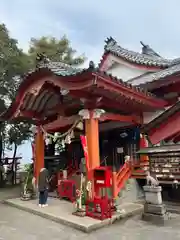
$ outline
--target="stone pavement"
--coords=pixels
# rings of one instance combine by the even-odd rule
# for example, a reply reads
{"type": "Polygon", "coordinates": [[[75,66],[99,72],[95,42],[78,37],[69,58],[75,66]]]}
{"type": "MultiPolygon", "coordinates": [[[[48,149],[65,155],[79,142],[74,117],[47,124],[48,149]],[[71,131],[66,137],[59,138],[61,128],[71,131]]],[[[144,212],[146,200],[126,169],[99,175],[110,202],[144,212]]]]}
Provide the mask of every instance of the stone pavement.
{"type": "Polygon", "coordinates": [[[111,239],[116,240],[161,240],[169,240],[171,239],[176,240],[180,239],[180,215],[173,215],[173,220],[165,227],[161,227],[153,225],[150,225],[140,220],[140,216],[136,216],[120,222],[117,222],[114,224],[105,228],[98,230],[89,234],[83,233],[79,231],[52,221],[46,219],[12,207],[6,205],[0,204],[0,240],[54,240],[85,240],[95,240],[100,239],[107,240],[111,239]]]}
{"type": "Polygon", "coordinates": [[[1,188],[0,189],[0,202],[6,200],[6,199],[10,199],[20,197],[20,193],[21,189],[20,191],[20,186],[13,186],[15,187],[1,188]]]}
{"type": "Polygon", "coordinates": [[[103,221],[102,221],[87,217],[80,217],[72,215],[72,213],[76,210],[74,209],[73,208],[73,204],[67,201],[60,200],[56,198],[49,198],[48,203],[49,201],[49,206],[45,208],[39,208],[38,203],[37,205],[37,200],[25,201],[23,201],[18,198],[14,199],[6,200],[5,203],[9,205],[26,211],[37,215],[54,221],[60,223],[67,225],[84,232],[90,232],[111,224],[115,222],[116,220],[120,220],[130,216],[134,215],[143,211],[143,206],[142,204],[134,203],[127,203],[119,205],[119,209],[123,210],[124,213],[117,213],[113,215],[111,219],[107,219],[103,221]]]}

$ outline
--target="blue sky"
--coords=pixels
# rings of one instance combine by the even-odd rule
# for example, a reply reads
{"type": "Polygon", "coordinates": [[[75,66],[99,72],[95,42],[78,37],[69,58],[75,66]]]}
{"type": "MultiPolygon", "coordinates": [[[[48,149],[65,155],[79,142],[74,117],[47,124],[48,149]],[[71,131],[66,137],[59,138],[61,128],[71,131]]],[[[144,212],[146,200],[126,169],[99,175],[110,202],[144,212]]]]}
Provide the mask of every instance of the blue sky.
{"type": "MultiPolygon", "coordinates": [[[[7,26],[11,35],[19,41],[19,45],[27,51],[30,37],[39,37],[43,35],[52,35],[59,38],[65,34],[70,38],[73,47],[78,50],[78,54],[85,53],[89,60],[93,60],[97,64],[103,51],[104,39],[109,36],[113,36],[118,41],[121,46],[126,47],[132,50],[140,50],[140,40],[149,45],[162,55],[171,58],[180,56],[180,13],[179,15],[180,4],[180,0],[153,0],[149,1],[137,0],[136,1],[130,0],[75,0],[77,1],[68,0],[64,1],[60,0],[25,0],[0,0],[0,22],[4,22],[7,26]]],[[[20,150],[23,154],[24,159],[31,159],[31,149],[26,143],[20,150]]]]}

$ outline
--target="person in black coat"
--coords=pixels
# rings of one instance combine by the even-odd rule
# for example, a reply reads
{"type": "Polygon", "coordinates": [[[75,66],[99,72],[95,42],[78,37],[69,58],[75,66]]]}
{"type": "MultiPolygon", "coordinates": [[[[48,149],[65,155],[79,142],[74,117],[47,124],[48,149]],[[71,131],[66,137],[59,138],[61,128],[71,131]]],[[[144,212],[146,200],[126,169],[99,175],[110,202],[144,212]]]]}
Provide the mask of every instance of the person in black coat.
{"type": "Polygon", "coordinates": [[[48,178],[48,170],[46,168],[42,168],[39,174],[38,183],[39,199],[39,206],[42,207],[48,206],[47,202],[48,196],[48,187],[49,183],[48,178]]]}

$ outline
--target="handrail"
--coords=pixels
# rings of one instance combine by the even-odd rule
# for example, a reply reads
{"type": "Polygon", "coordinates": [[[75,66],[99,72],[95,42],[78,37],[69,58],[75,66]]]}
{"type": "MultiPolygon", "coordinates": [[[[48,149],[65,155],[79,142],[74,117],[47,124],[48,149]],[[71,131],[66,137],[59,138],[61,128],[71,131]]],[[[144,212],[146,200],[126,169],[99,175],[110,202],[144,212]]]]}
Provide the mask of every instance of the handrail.
{"type": "Polygon", "coordinates": [[[126,170],[122,171],[121,176],[120,174],[119,178],[117,178],[118,183],[119,182],[123,181],[123,180],[127,174],[128,172],[129,174],[129,169],[124,169],[126,170]]]}
{"type": "Polygon", "coordinates": [[[128,165],[127,161],[126,164],[125,162],[123,166],[119,171],[118,173],[117,171],[117,176],[118,178],[120,174],[121,175],[123,171],[127,169],[127,163],[128,165]]]}
{"type": "MultiPolygon", "coordinates": [[[[68,177],[72,176],[72,174],[76,172],[78,169],[76,165],[76,163],[74,167],[72,163],[67,167],[68,168],[64,170],[67,170],[67,175],[68,177]]],[[[61,178],[63,175],[62,170],[63,170],[62,168],[60,175],[61,173],[61,178]]]]}
{"type": "Polygon", "coordinates": [[[125,162],[123,166],[116,175],[116,190],[114,194],[116,195],[112,197],[116,198],[119,192],[124,186],[125,182],[129,179],[132,173],[132,166],[130,162],[128,161],[129,162],[125,162]]]}

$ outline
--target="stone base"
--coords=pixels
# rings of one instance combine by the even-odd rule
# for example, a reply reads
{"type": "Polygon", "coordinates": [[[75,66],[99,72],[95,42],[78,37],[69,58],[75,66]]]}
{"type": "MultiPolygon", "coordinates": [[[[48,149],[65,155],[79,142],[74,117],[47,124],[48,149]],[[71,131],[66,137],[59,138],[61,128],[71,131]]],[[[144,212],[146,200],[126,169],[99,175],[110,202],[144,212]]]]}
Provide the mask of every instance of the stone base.
{"type": "Polygon", "coordinates": [[[143,220],[151,222],[151,223],[163,225],[169,220],[169,218],[168,214],[164,214],[162,215],[147,213],[143,213],[142,218],[143,220]]]}
{"type": "Polygon", "coordinates": [[[156,204],[162,204],[162,198],[161,194],[162,188],[159,186],[155,187],[149,186],[145,186],[143,187],[145,194],[145,199],[147,203],[156,204]]]}
{"type": "Polygon", "coordinates": [[[81,217],[85,217],[86,216],[86,212],[85,209],[81,209],[83,210],[79,209],[72,213],[73,215],[81,217]]]}
{"type": "Polygon", "coordinates": [[[164,215],[167,211],[164,204],[156,205],[158,204],[153,204],[145,203],[144,208],[144,213],[147,213],[159,215],[164,215]]]}
{"type": "Polygon", "coordinates": [[[22,201],[18,198],[14,199],[5,200],[4,203],[17,208],[34,214],[48,219],[55,222],[80,230],[87,233],[101,228],[110,225],[118,220],[122,220],[134,215],[138,214],[138,215],[142,213],[143,208],[143,204],[133,203],[129,203],[123,204],[119,206],[120,208],[125,210],[123,214],[117,213],[113,214],[112,218],[110,219],[106,219],[102,221],[88,217],[87,216],[83,217],[74,216],[72,213],[75,210],[72,203],[54,198],[49,198],[48,201],[49,206],[46,208],[39,208],[37,200],[27,201],[28,202],[22,201]]]}
{"type": "Polygon", "coordinates": [[[32,194],[30,193],[22,193],[21,196],[21,200],[23,201],[27,201],[32,199],[32,194]]]}

